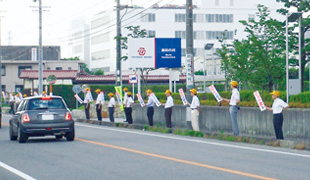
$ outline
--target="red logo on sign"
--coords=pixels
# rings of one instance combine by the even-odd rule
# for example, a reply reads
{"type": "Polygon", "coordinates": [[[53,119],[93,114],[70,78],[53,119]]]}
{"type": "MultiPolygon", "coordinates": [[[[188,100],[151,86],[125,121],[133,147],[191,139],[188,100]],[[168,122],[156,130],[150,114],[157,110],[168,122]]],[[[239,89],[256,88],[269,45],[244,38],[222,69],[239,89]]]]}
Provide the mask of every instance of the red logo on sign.
{"type": "Polygon", "coordinates": [[[144,56],[146,53],[146,52],[145,48],[141,47],[138,51],[138,52],[140,56],[144,56]]]}

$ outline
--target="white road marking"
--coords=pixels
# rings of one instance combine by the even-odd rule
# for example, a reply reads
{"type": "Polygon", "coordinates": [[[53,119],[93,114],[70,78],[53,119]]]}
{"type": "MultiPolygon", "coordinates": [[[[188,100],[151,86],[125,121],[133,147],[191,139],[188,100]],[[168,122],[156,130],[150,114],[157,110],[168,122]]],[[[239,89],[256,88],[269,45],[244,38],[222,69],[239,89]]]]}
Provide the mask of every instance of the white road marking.
{"type": "Polygon", "coordinates": [[[3,162],[0,161],[0,167],[2,167],[7,170],[17,175],[26,180],[36,180],[36,179],[16,169],[8,165],[3,163],[3,162]]]}
{"type": "Polygon", "coordinates": [[[236,145],[221,143],[204,141],[196,139],[191,139],[178,137],[168,136],[156,134],[150,134],[145,132],[138,132],[125,130],[110,128],[103,127],[99,127],[88,125],[86,125],[79,123],[74,124],[77,126],[90,128],[106,130],[118,132],[133,134],[148,136],[169,139],[184,141],[199,143],[213,145],[225,147],[227,147],[239,149],[250,150],[255,151],[272,153],[279,154],[294,156],[310,158],[310,155],[294,153],[287,152],[274,150],[264,149],[260,148],[248,147],[236,145]]]}

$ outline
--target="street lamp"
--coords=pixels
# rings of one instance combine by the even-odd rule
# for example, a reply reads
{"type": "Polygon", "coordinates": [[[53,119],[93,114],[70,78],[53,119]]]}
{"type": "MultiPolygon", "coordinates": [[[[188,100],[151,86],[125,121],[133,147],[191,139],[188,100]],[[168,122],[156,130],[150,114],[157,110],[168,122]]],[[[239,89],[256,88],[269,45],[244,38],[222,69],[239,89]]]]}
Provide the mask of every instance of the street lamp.
{"type": "Polygon", "coordinates": [[[294,13],[287,13],[286,16],[286,99],[288,104],[289,102],[289,57],[288,40],[288,23],[291,22],[295,22],[298,18],[299,28],[299,64],[299,72],[300,88],[301,86],[301,50],[301,21],[302,13],[300,12],[296,12],[294,13]]]}
{"type": "MultiPolygon", "coordinates": [[[[214,85],[214,43],[207,43],[204,47],[205,50],[211,50],[212,48],[212,72],[211,70],[212,74],[212,85],[214,85]]],[[[205,78],[207,77],[204,77],[204,87],[205,89],[205,78]]],[[[205,65],[205,57],[204,59],[204,67],[205,65]]],[[[205,76],[205,70],[204,72],[204,76],[205,76]]]]}

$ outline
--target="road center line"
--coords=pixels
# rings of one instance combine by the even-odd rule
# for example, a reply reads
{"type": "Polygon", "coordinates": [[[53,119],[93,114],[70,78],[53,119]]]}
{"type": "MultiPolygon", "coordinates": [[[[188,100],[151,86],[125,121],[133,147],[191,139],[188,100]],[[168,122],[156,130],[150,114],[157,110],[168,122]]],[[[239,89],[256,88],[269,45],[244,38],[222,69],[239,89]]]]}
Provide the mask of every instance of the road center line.
{"type": "Polygon", "coordinates": [[[37,180],[32,177],[12,167],[0,161],[0,167],[2,167],[7,170],[17,175],[26,180],[37,180]]]}
{"type": "Polygon", "coordinates": [[[83,139],[75,138],[75,140],[83,142],[92,144],[106,147],[120,150],[130,152],[147,156],[149,156],[162,159],[173,161],[186,164],[202,167],[219,171],[230,173],[243,176],[259,179],[266,180],[277,180],[272,178],[257,175],[243,172],[219,167],[209,165],[195,162],[191,161],[184,160],[166,156],[150,153],[145,152],[137,150],[127,148],[113,145],[106,144],[98,142],[87,140],[83,139]]]}
{"type": "Polygon", "coordinates": [[[294,153],[287,152],[274,150],[264,149],[260,148],[248,147],[236,145],[222,143],[212,142],[205,141],[196,139],[190,139],[178,137],[161,135],[159,134],[151,134],[143,132],[137,132],[125,130],[108,128],[103,127],[99,127],[81,124],[79,123],[74,124],[77,126],[91,128],[97,129],[106,130],[112,131],[125,133],[134,134],[146,136],[157,137],[161,138],[177,140],[191,142],[206,144],[219,146],[232,148],[248,150],[262,152],[266,152],[270,153],[286,155],[302,157],[310,158],[310,155],[294,153]]]}

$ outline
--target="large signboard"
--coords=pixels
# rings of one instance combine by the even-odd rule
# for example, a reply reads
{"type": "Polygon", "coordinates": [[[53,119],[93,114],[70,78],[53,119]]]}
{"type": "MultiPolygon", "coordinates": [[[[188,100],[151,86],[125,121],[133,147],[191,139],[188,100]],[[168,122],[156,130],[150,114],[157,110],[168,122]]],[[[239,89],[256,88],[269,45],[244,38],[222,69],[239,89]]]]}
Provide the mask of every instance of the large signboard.
{"type": "Polygon", "coordinates": [[[180,68],[181,66],[181,39],[179,38],[157,38],[155,39],[156,43],[156,60],[155,67],[158,68],[180,68]]]}
{"type": "Polygon", "coordinates": [[[181,38],[128,38],[128,59],[130,68],[181,68],[181,38]]]}
{"type": "Polygon", "coordinates": [[[154,38],[142,38],[144,39],[136,38],[129,38],[128,41],[128,55],[129,67],[132,68],[155,68],[155,42],[154,38]]]}

